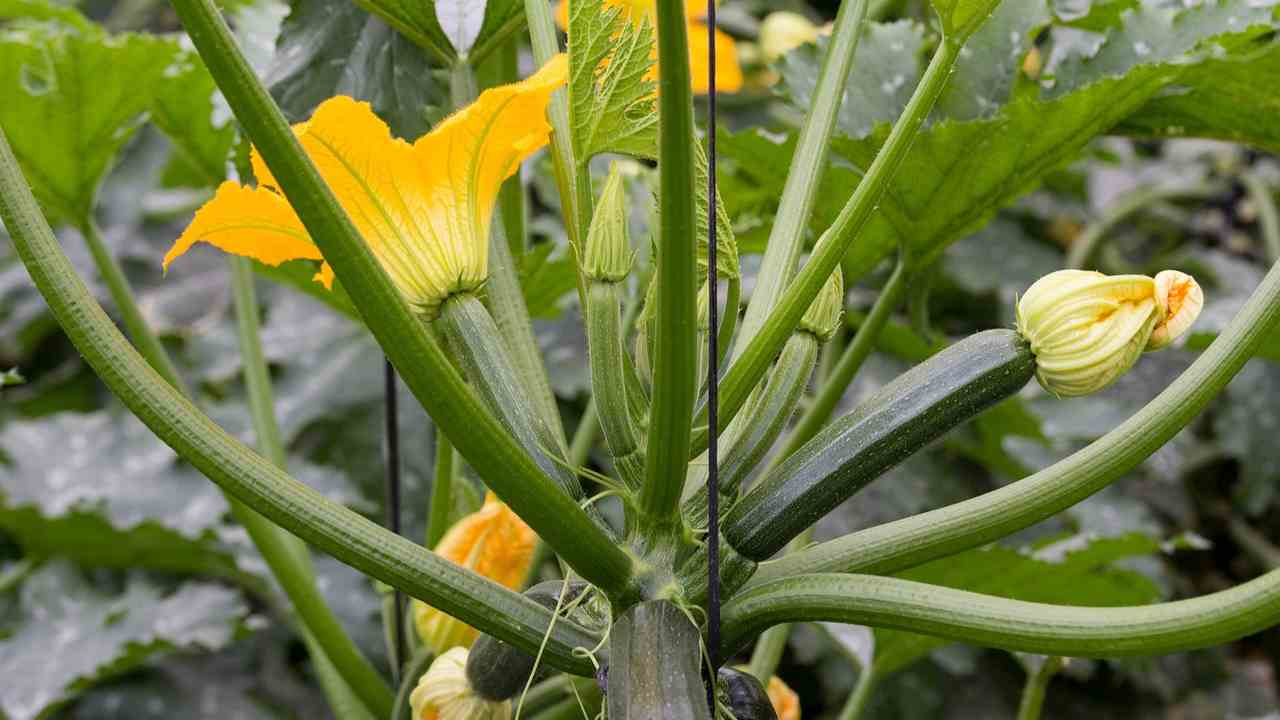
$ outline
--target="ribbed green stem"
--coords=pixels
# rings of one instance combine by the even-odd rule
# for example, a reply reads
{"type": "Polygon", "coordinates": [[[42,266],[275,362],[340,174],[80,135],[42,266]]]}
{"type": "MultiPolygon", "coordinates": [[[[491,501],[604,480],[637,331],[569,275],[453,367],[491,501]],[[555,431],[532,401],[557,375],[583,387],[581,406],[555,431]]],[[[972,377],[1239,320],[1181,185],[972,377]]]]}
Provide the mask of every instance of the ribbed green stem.
{"type": "MultiPolygon", "coordinates": [[[[555,177],[564,210],[565,225],[571,245],[579,251],[584,245],[591,218],[593,201],[589,176],[584,165],[585,160],[575,157],[572,141],[567,90],[560,90],[553,96],[548,108],[548,118],[552,127],[551,152],[555,177]]],[[[534,60],[538,66],[544,65],[560,51],[558,32],[552,15],[551,4],[545,0],[524,0],[534,60]]],[[[585,291],[585,285],[579,268],[578,283],[580,298],[585,291]]]]}
{"type": "Polygon", "coordinates": [[[759,332],[766,319],[779,301],[795,273],[803,247],[803,239],[826,167],[830,143],[862,31],[868,5],[868,0],[848,0],[841,4],[832,33],[828,51],[822,62],[811,105],[800,133],[761,265],[742,325],[741,339],[735,353],[735,359],[759,332]]]}
{"type": "Polygon", "coordinates": [[[662,389],[653,396],[646,448],[645,480],[638,498],[640,531],[653,541],[655,533],[665,535],[681,522],[677,509],[690,452],[690,425],[697,385],[696,311],[698,281],[696,263],[696,193],[694,185],[694,128],[685,0],[657,0],[657,20],[659,79],[659,202],[662,209],[657,241],[656,308],[654,323],[653,387],[662,389]]]}
{"type": "Polygon", "coordinates": [[[573,436],[570,444],[569,455],[570,462],[575,469],[584,466],[589,458],[590,452],[594,445],[600,428],[600,421],[595,399],[593,397],[588,400],[573,436]]]}
{"type": "Polygon", "coordinates": [[[1187,600],[1133,607],[1083,607],[1024,602],[894,578],[862,575],[816,574],[777,580],[738,593],[725,605],[723,615],[724,648],[726,656],[759,631],[784,622],[825,621],[867,625],[940,637],[976,645],[1043,654],[1101,658],[1164,654],[1222,644],[1258,632],[1280,622],[1280,571],[1274,571],[1231,589],[1187,600]]]}
{"type": "Polygon", "coordinates": [[[842,708],[836,720],[859,720],[865,712],[877,683],[877,677],[874,672],[873,668],[861,668],[855,687],[842,708]]]}
{"type": "Polygon", "coordinates": [[[165,380],[185,394],[190,392],[158,337],[153,333],[136,301],[136,296],[121,266],[107,247],[95,222],[91,219],[87,219],[79,225],[81,233],[102,279],[121,318],[125,328],[138,351],[165,380]]]}
{"type": "Polygon", "coordinates": [[[437,427],[435,431],[435,460],[426,536],[426,547],[434,549],[449,527],[453,504],[452,489],[455,475],[454,460],[454,447],[441,428],[437,427]]]}
{"type": "Polygon", "coordinates": [[[1280,261],[1280,212],[1277,208],[1272,189],[1258,174],[1250,172],[1242,175],[1240,180],[1245,187],[1253,204],[1256,206],[1263,244],[1268,262],[1273,263],[1280,261]]]}
{"type": "MultiPolygon", "coordinates": [[[[302,633],[331,703],[340,704],[352,693],[363,703],[362,711],[383,715],[391,710],[391,689],[370,661],[359,650],[319,591],[309,551],[303,542],[276,526],[234,498],[231,502],[233,514],[249,534],[289,599],[302,624],[302,633]]],[[[228,261],[231,274],[234,305],[248,404],[259,451],[278,468],[286,470],[286,454],[274,410],[274,398],[268,370],[260,340],[258,309],[251,261],[232,256],[228,261]]]]}
{"type": "MultiPolygon", "coordinates": [[[[720,476],[721,508],[726,512],[737,497],[741,485],[756,468],[789,423],[813,371],[820,345],[818,339],[809,332],[797,331],[784,348],[766,384],[758,389],[749,402],[748,409],[738,417],[727,431],[720,447],[720,476]]],[[[707,509],[706,466],[705,462],[691,464],[687,488],[694,488],[681,510],[692,526],[705,527],[707,509]]]]}
{"type": "Polygon", "coordinates": [[[552,478],[566,496],[578,501],[583,499],[582,487],[574,473],[553,455],[558,452],[558,437],[548,421],[539,412],[514,368],[493,318],[473,294],[454,294],[444,302],[433,325],[441,331],[451,355],[459,364],[474,390],[548,477],[552,478]]]}
{"type": "Polygon", "coordinates": [[[791,628],[791,624],[781,624],[769,628],[760,634],[752,652],[748,668],[749,672],[766,685],[775,673],[780,663],[786,647],[791,628]]]}
{"type": "MultiPolygon", "coordinates": [[[[914,93],[883,146],[834,223],[818,240],[814,252],[755,334],[750,336],[745,320],[743,336],[749,341],[722,381],[720,389],[720,414],[722,423],[727,423],[739,410],[811,303],[872,214],[909,149],[919,130],[945,86],[962,47],[959,43],[943,38],[914,93]]],[[[701,452],[704,442],[694,446],[695,451],[701,452]]]]}
{"type": "Polygon", "coordinates": [[[624,291],[622,283],[588,280],[587,303],[585,311],[593,394],[600,423],[621,480],[633,491],[640,489],[644,479],[644,454],[640,433],[633,420],[627,395],[624,335],[622,321],[621,296],[624,291]]]}
{"type": "Polygon", "coordinates": [[[1178,379],[1127,421],[1080,451],[1024,479],[963,502],[847,535],[780,559],[762,563],[752,584],[779,577],[814,572],[853,572],[890,573],[1000,539],[1069,508],[1129,472],[1186,426],[1230,381],[1271,332],[1280,316],[1280,264],[1273,266],[1243,308],[1220,335],[1178,379]]]}
{"type": "MultiPolygon", "coordinates": [[[[375,715],[345,681],[343,676],[329,659],[319,644],[310,633],[303,630],[303,642],[306,647],[319,683],[333,715],[344,720],[376,720],[381,716],[375,715]]],[[[387,713],[393,710],[390,706],[387,713]]]]}
{"type": "Polygon", "coordinates": [[[1226,189],[1221,182],[1202,182],[1193,185],[1168,187],[1156,186],[1141,187],[1121,197],[1108,206],[1097,220],[1089,225],[1071,244],[1067,259],[1067,268],[1086,269],[1102,240],[1118,225],[1139,211],[1153,204],[1165,201],[1185,199],[1202,199],[1221,194],[1226,189]]]}
{"type": "Polygon", "coordinates": [[[887,320],[901,300],[906,288],[906,265],[900,260],[869,313],[852,340],[846,347],[830,376],[824,380],[818,393],[787,441],[783,449],[774,459],[775,464],[789,456],[811,439],[826,424],[835,408],[874,347],[877,339],[887,320]]]}
{"type": "MultiPolygon", "coordinates": [[[[322,551],[375,578],[400,589],[485,632],[530,651],[538,650],[552,615],[539,604],[433,554],[332,501],[289,475],[227,434],[154,371],[117,330],[75,272],[44,219],[2,132],[0,132],[0,213],[20,258],[60,326],[96,373],[135,415],[185,460],[236,499],[322,551]]],[[[592,647],[597,640],[582,627],[562,619],[553,628],[545,657],[550,665],[581,674],[593,673],[591,664],[573,655],[574,646],[592,647]]],[[[560,524],[573,524],[563,507],[580,512],[567,497],[558,510],[560,524]]],[[[592,542],[574,532],[580,549],[592,542]]],[[[629,575],[630,560],[622,574],[629,575]]]]}
{"type": "Polygon", "coordinates": [[[479,402],[391,282],[302,149],[289,126],[245,60],[212,0],[174,0],[173,4],[193,42],[242,126],[279,182],[284,193],[360,311],[365,322],[406,383],[434,421],[446,431],[463,456],[494,491],[570,564],[582,577],[614,597],[632,593],[632,559],[609,539],[568,496],[564,495],[479,402]]]}
{"type": "Polygon", "coordinates": [[[718,359],[722,368],[725,359],[734,339],[740,321],[741,301],[741,277],[733,277],[728,280],[726,284],[725,306],[717,336],[718,359]]]}
{"type": "Polygon", "coordinates": [[[1048,684],[1053,677],[1065,664],[1063,657],[1053,656],[1044,659],[1041,665],[1028,673],[1021,697],[1017,720],[1038,720],[1040,719],[1048,684]]]}

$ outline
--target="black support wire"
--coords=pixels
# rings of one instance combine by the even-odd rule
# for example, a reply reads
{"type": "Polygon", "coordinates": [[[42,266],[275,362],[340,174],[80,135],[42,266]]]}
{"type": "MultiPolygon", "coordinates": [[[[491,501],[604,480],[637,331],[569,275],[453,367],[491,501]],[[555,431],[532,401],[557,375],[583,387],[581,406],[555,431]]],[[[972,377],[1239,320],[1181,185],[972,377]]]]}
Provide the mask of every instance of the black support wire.
{"type": "MultiPolygon", "coordinates": [[[[384,362],[384,442],[385,476],[385,522],[388,528],[397,535],[401,534],[401,466],[397,401],[397,377],[395,369],[389,359],[384,362]]],[[[394,589],[391,625],[393,655],[391,662],[393,679],[399,683],[400,666],[406,659],[404,628],[405,603],[403,594],[398,589],[394,589]]]]}
{"type": "MultiPolygon", "coordinates": [[[[714,665],[718,665],[718,649],[720,645],[720,626],[718,448],[718,335],[719,323],[717,257],[717,154],[716,145],[717,101],[716,78],[716,0],[707,0],[708,66],[708,113],[706,139],[707,145],[708,177],[707,185],[708,261],[707,278],[709,298],[707,399],[708,415],[707,481],[708,499],[708,606],[707,610],[709,651],[714,665]]],[[[713,673],[710,692],[714,695],[715,678],[713,673]]]]}

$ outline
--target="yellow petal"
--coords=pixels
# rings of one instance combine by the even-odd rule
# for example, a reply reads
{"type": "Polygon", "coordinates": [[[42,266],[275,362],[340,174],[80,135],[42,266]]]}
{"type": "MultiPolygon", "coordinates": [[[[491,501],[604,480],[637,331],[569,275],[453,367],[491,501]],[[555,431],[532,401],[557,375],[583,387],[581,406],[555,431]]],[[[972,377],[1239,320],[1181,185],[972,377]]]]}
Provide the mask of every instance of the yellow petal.
{"type": "MultiPolygon", "coordinates": [[[[481,509],[460,520],[445,533],[435,551],[438,555],[511,589],[517,588],[529,572],[537,539],[532,529],[490,492],[481,509]]],[[[470,647],[478,633],[475,629],[419,601],[414,602],[415,625],[423,641],[437,653],[459,646],[470,647]]]]}
{"type": "MultiPolygon", "coordinates": [[[[295,259],[322,260],[321,253],[309,237],[300,220],[284,198],[264,186],[252,190],[229,180],[220,185],[214,196],[198,210],[190,224],[163,259],[163,267],[167,270],[170,264],[198,242],[206,242],[226,252],[254,259],[273,266],[295,259]]],[[[328,287],[332,281],[332,273],[326,263],[318,276],[328,287]]]]}
{"type": "Polygon", "coordinates": [[[777,716],[778,720],[800,720],[801,712],[798,694],[776,675],[770,678],[766,690],[768,696],[777,716]]]}
{"type": "MultiPolygon", "coordinates": [[[[743,83],[743,73],[738,60],[736,43],[730,36],[717,29],[715,33],[716,41],[716,85],[719,92],[735,93],[741,90],[743,83]]],[[[690,53],[692,82],[693,90],[696,94],[705,94],[709,92],[709,82],[708,41],[707,26],[701,22],[691,22],[688,27],[688,41],[690,53]]]]}
{"type": "Polygon", "coordinates": [[[1203,291],[1193,277],[1179,271],[1165,270],[1155,276],[1156,300],[1161,320],[1156,326],[1147,344],[1146,350],[1157,350],[1166,347],[1189,329],[1202,310],[1204,302],[1203,291]]]}

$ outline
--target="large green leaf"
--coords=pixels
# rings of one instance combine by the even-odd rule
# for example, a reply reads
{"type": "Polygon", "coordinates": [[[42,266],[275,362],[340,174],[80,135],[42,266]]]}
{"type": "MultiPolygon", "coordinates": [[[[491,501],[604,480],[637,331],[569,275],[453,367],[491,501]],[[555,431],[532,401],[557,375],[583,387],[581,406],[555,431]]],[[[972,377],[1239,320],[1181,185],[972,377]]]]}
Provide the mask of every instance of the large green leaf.
{"type": "MultiPolygon", "coordinates": [[[[903,241],[911,242],[921,260],[929,260],[948,244],[982,226],[1001,207],[1037,185],[1044,175],[1076,157],[1089,140],[1110,130],[1165,90],[1194,77],[1192,71],[1225,58],[1258,58],[1259,49],[1276,26],[1274,2],[1248,3],[1208,2],[1180,10],[1147,6],[1118,15],[1121,24],[1110,28],[1090,49],[1059,53],[1043,88],[1028,87],[987,118],[965,121],[938,115],[916,140],[876,214],[862,232],[847,258],[847,271],[862,275],[903,241]]],[[[868,167],[888,132],[883,124],[866,136],[857,134],[861,127],[840,127],[847,137],[835,139],[833,148],[857,168],[868,167]]],[[[1017,70],[1012,53],[1001,65],[961,64],[954,81],[976,87],[998,72],[1014,77],[1017,70]]],[[[846,186],[823,191],[837,194],[840,202],[848,193],[846,186]]],[[[1218,124],[1226,125],[1230,117],[1221,117],[1218,124]]],[[[1249,62],[1242,59],[1240,73],[1249,62]]]]}
{"type": "Polygon", "coordinates": [[[216,649],[227,645],[246,610],[237,592],[221,586],[203,583],[185,583],[169,594],[142,577],[130,577],[119,594],[106,594],[88,584],[75,568],[61,562],[44,566],[24,582],[16,613],[4,618],[10,635],[0,643],[0,675],[11,679],[0,685],[0,708],[9,720],[33,720],[101,680],[130,670],[155,655],[181,649],[216,649]]]}
{"type": "Polygon", "coordinates": [[[1268,90],[1280,87],[1280,44],[1274,43],[1241,58],[1212,59],[1190,69],[1174,84],[1166,88],[1112,131],[1142,137],[1205,137],[1252,144],[1274,152],[1280,152],[1280,93],[1268,90]]]}
{"type": "Polygon", "coordinates": [[[572,135],[576,159],[582,165],[600,152],[617,152],[642,157],[655,157],[657,133],[656,83],[646,78],[653,66],[654,31],[648,19],[632,24],[624,6],[608,4],[602,0],[579,0],[571,4],[569,36],[570,78],[569,87],[572,135]]]}
{"type": "MultiPolygon", "coordinates": [[[[388,25],[346,0],[294,0],[277,41],[277,52],[266,79],[272,94],[291,121],[305,121],[320,102],[335,95],[347,95],[370,102],[375,112],[388,123],[395,135],[412,141],[425,133],[447,99],[447,89],[434,79],[432,66],[426,53],[388,25]]],[[[430,7],[430,3],[413,3],[415,7],[430,7]]]]}
{"type": "Polygon", "coordinates": [[[158,89],[151,110],[151,121],[169,137],[182,163],[195,171],[192,184],[198,186],[214,186],[226,177],[226,169],[236,132],[229,112],[217,107],[218,92],[215,84],[200,58],[193,52],[182,52],[158,89]]]}
{"type": "Polygon", "coordinates": [[[55,222],[80,223],[90,216],[99,184],[117,154],[139,125],[180,52],[174,42],[153,36],[128,34],[109,36],[93,27],[78,27],[62,23],[35,23],[27,21],[0,30],[0,86],[5,87],[5,102],[0,103],[0,123],[35,193],[55,222]]]}

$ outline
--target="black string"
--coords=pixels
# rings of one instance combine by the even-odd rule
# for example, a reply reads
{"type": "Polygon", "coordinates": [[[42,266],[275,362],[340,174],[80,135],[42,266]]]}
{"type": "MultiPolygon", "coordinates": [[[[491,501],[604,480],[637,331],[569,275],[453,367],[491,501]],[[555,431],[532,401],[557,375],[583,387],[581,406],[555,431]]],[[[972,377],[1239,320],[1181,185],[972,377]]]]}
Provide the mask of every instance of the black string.
{"type": "Polygon", "coordinates": [[[719,524],[718,461],[718,339],[719,319],[717,263],[717,177],[716,131],[717,113],[716,80],[716,0],[707,0],[708,66],[708,114],[707,129],[708,181],[707,185],[708,261],[707,278],[709,297],[707,400],[708,414],[708,488],[708,644],[713,666],[717,666],[720,640],[719,524]]]}
{"type": "MultiPolygon", "coordinates": [[[[384,366],[384,407],[385,501],[386,525],[394,534],[401,535],[401,472],[397,402],[397,378],[395,369],[390,360],[386,360],[384,366]]],[[[394,592],[391,625],[394,656],[391,660],[393,679],[399,681],[400,664],[405,660],[406,649],[403,624],[405,608],[403,595],[397,588],[394,592]]]]}

